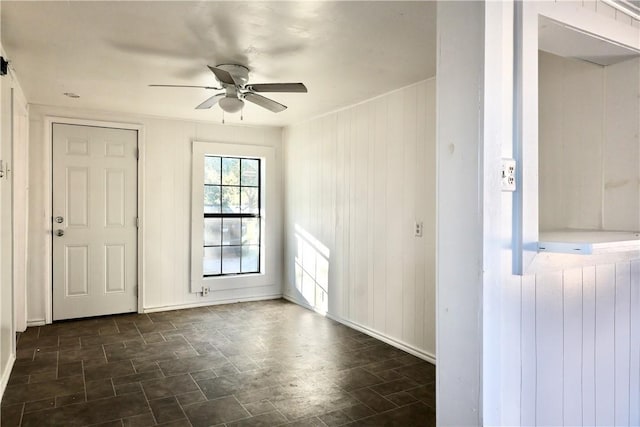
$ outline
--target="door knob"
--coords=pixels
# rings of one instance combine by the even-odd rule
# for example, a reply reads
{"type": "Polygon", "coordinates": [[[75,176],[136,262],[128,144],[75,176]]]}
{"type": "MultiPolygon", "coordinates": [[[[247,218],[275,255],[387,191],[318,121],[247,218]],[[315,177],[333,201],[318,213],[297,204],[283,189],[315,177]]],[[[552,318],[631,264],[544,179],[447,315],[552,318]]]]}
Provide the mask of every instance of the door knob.
{"type": "Polygon", "coordinates": [[[64,235],[64,231],[62,229],[58,229],[57,231],[56,229],[56,235],[58,236],[62,236],[64,235]]]}
{"type": "Polygon", "coordinates": [[[64,220],[62,216],[58,216],[56,217],[55,218],[55,222],[58,223],[63,223],[64,220]]]}

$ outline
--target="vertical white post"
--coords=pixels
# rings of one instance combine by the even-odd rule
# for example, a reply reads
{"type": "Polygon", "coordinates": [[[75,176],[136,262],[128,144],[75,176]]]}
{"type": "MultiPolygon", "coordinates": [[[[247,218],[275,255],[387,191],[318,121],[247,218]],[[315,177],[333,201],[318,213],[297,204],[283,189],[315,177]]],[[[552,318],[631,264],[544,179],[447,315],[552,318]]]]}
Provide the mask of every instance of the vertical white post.
{"type": "Polygon", "coordinates": [[[437,312],[437,417],[439,426],[482,425],[482,359],[483,339],[482,312],[483,296],[483,167],[484,37],[485,4],[481,2],[439,2],[437,9],[438,44],[437,71],[437,312]]]}

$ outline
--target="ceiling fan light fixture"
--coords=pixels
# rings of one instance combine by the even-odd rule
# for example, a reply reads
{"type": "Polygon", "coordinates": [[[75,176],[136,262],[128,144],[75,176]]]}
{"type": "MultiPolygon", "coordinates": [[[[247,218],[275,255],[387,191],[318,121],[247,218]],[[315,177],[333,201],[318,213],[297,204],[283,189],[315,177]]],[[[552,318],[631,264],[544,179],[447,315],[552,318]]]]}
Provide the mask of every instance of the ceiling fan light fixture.
{"type": "Polygon", "coordinates": [[[238,98],[230,97],[224,97],[218,101],[220,108],[224,111],[228,113],[236,113],[240,111],[244,105],[244,101],[238,98]]]}

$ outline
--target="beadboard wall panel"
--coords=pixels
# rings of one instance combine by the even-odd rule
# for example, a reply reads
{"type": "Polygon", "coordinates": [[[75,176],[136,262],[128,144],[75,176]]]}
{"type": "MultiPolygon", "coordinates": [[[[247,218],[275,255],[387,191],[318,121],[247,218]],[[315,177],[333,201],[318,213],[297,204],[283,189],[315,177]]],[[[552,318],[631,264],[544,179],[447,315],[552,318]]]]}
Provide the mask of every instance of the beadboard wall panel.
{"type": "Polygon", "coordinates": [[[334,317],[365,328],[413,349],[429,358],[435,357],[435,81],[431,79],[356,105],[286,129],[284,134],[285,168],[285,295],[296,302],[313,307],[334,317]],[[316,248],[316,262],[323,246],[329,252],[328,304],[323,307],[323,300],[306,287],[314,281],[316,288],[322,288],[321,271],[307,271],[305,263],[311,266],[309,246],[316,248]],[[414,237],[415,221],[424,224],[423,237],[414,237]]]}
{"type": "Polygon", "coordinates": [[[568,426],[585,425],[640,425],[640,312],[640,260],[615,264],[608,264],[539,274],[535,276],[523,276],[521,284],[521,319],[519,351],[521,355],[520,425],[563,425],[568,426]]]}

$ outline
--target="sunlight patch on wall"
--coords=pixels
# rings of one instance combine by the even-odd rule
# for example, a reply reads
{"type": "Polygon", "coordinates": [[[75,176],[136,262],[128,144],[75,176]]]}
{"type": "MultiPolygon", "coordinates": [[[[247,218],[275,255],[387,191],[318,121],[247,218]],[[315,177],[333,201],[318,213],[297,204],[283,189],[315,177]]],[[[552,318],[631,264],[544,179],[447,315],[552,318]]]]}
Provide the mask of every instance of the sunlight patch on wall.
{"type": "Polygon", "coordinates": [[[322,313],[326,313],[328,309],[328,297],[329,289],[328,285],[330,252],[327,247],[296,223],[295,228],[296,247],[295,266],[295,287],[308,305],[322,313]]]}

